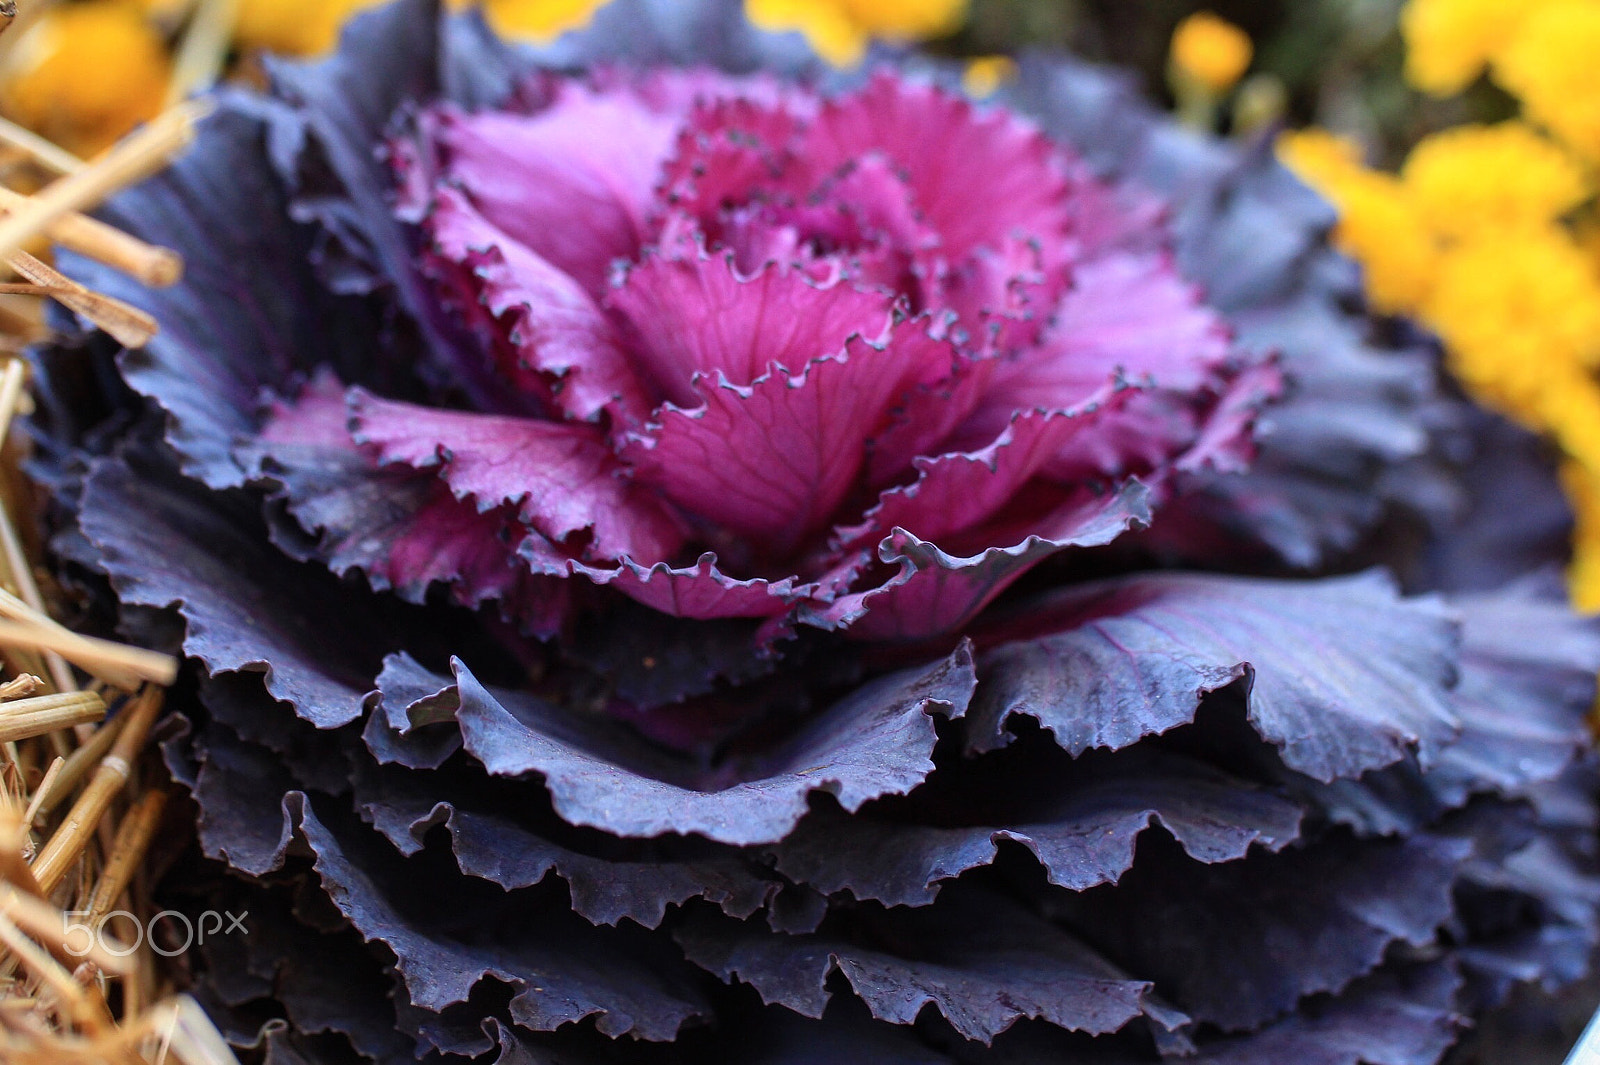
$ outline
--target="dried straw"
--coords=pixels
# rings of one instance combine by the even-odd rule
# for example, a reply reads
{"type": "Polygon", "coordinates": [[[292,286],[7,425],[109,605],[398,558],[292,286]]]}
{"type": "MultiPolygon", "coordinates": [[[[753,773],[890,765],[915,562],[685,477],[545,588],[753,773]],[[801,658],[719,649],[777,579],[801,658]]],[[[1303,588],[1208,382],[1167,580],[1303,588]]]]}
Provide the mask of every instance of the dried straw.
{"type": "Polygon", "coordinates": [[[117,191],[163,168],[171,158],[192,141],[196,124],[209,113],[209,106],[198,101],[179,105],[154,120],[100,157],[95,163],[75,171],[45,187],[29,204],[16,210],[0,222],[0,255],[9,256],[25,243],[75,213],[89,209],[117,191]]]}
{"type": "MultiPolygon", "coordinates": [[[[36,316],[30,321],[0,317],[0,664],[0,955],[0,1062],[17,1065],[238,1065],[225,1042],[195,1002],[164,983],[147,937],[128,954],[107,931],[91,935],[116,910],[148,918],[155,910],[137,873],[159,828],[167,797],[157,773],[147,771],[149,738],[178,665],[171,657],[77,634],[54,620],[51,588],[20,531],[29,529],[34,508],[15,473],[24,443],[11,429],[15,414],[28,405],[26,364],[3,353],[17,350],[42,328],[36,316]]],[[[157,325],[141,312],[81,287],[20,246],[39,234],[154,285],[176,282],[183,265],[178,257],[76,212],[157,168],[190,137],[199,110],[183,106],[91,164],[81,164],[34,137],[0,125],[0,142],[22,145],[45,170],[66,175],[33,196],[0,187],[0,256],[22,280],[0,284],[0,295],[53,298],[133,347],[153,337],[157,325]]]]}
{"type": "Polygon", "coordinates": [[[54,174],[65,175],[75,172],[85,165],[82,160],[28,129],[4,118],[0,118],[0,143],[16,148],[54,174]]]}

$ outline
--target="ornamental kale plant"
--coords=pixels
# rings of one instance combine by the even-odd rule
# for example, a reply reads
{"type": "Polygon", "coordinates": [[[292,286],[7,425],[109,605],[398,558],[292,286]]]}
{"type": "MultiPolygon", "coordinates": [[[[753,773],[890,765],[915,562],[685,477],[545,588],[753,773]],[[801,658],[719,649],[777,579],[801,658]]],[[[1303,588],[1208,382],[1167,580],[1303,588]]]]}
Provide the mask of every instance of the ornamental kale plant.
{"type": "Polygon", "coordinates": [[[148,293],[80,261],[74,274],[159,316],[164,333],[142,352],[73,330],[41,356],[40,473],[57,492],[64,573],[115,593],[124,629],[150,643],[177,639],[198,668],[163,752],[198,807],[198,855],[169,880],[169,903],[250,910],[251,935],[207,942],[190,975],[219,1023],[270,1061],[955,1061],[1432,1063],[1516,985],[1578,978],[1598,937],[1586,730],[1600,639],[1538,571],[1565,530],[1558,492],[1524,437],[1451,399],[1417,338],[1361,314],[1355,270],[1324,246],[1328,211],[1270,159],[1177,132],[1113,75],[1054,58],[1027,62],[1005,101],[975,104],[945,85],[948,72],[892,67],[837,85],[788,39],[753,34],[729,4],[614,2],[589,30],[543,52],[521,51],[422,0],[404,0],[356,20],[337,54],[319,65],[271,64],[267,94],[227,94],[189,156],[115,205],[119,225],[185,252],[185,285],[148,293]]]}

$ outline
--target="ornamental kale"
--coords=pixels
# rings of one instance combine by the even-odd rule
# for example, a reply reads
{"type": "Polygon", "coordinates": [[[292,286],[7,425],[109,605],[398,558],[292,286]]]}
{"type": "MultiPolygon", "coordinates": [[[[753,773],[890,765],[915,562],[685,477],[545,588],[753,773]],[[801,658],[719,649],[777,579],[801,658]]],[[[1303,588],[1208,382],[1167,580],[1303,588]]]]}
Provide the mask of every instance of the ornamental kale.
{"type": "Polygon", "coordinates": [[[1324,245],[1326,209],[1271,161],[1172,130],[1111,75],[1057,59],[1029,62],[1005,103],[977,105],[945,86],[946,72],[887,68],[847,85],[719,4],[614,2],[587,33],[526,53],[423,0],[404,0],[356,20],[338,54],[320,65],[272,64],[269,94],[226,94],[191,155],[114,206],[120,225],[185,251],[190,279],[178,290],[145,293],[76,261],[78,277],[157,313],[165,332],[142,352],[72,330],[41,356],[40,471],[58,492],[64,572],[114,592],[125,630],[160,643],[174,608],[197,678],[164,755],[198,804],[198,853],[170,886],[169,904],[249,908],[254,934],[207,944],[195,987],[234,1040],[273,1061],[1150,1061],[1427,1064],[1517,984],[1575,980],[1597,939],[1585,730],[1600,635],[1570,614],[1536,571],[1564,530],[1558,492],[1523,437],[1444,396],[1426,347],[1355,309],[1359,278],[1324,245]],[[1459,465],[1476,448],[1496,466],[1477,480],[1459,465]]]}

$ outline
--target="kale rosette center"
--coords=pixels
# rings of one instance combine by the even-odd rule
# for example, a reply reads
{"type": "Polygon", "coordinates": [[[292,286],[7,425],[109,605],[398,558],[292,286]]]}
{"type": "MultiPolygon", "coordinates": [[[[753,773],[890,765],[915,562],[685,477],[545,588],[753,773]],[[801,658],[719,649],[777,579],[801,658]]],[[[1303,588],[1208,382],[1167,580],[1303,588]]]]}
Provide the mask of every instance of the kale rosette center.
{"type": "Polygon", "coordinates": [[[261,433],[266,451],[312,439],[345,448],[375,474],[407,470],[438,481],[374,565],[396,587],[422,587],[442,542],[474,562],[445,577],[471,603],[493,598],[542,636],[564,620],[551,581],[590,581],[677,617],[767,619],[773,632],[797,622],[873,638],[923,637],[956,630],[1043,557],[1069,546],[1098,546],[1147,521],[1180,470],[1242,467],[1249,456],[1252,411],[1277,388],[1273,367],[1235,352],[1225,323],[1175,271],[1157,200],[1101,183],[1078,158],[1019,116],[886,71],[834,98],[769,80],[690,71],[541,79],[516,109],[430,108],[393,148],[402,218],[416,223],[433,297],[469,337],[467,386],[419,404],[345,388],[327,373],[276,409],[261,433]]]}

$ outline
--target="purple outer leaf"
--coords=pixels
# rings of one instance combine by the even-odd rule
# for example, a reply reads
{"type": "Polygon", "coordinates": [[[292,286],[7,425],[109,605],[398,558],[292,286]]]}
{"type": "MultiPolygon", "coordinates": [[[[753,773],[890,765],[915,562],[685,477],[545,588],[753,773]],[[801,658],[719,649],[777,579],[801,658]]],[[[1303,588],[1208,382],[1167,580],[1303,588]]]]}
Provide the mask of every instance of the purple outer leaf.
{"type": "Polygon", "coordinates": [[[187,783],[201,811],[198,821],[199,841],[206,854],[248,874],[261,876],[281,867],[293,839],[293,802],[289,797],[297,783],[270,751],[234,738],[226,728],[212,724],[194,742],[200,763],[197,775],[187,783]]]}
{"type": "MultiPolygon", "coordinates": [[[[606,937],[574,917],[547,913],[542,927],[516,931],[508,916],[494,940],[458,939],[449,932],[450,916],[433,912],[422,918],[407,912],[419,900],[392,897],[408,895],[408,878],[398,858],[380,856],[376,849],[387,844],[361,844],[330,831],[302,799],[298,820],[298,831],[316,856],[315,867],[329,896],[365,939],[389,945],[413,1004],[435,1012],[466,1001],[474,985],[490,975],[518,989],[511,1003],[512,1016],[528,1028],[548,1031],[586,1017],[596,1017],[599,1031],[614,1037],[629,1034],[651,1041],[672,1040],[685,1022],[700,1015],[705,1005],[687,983],[669,970],[652,972],[650,964],[627,949],[634,937],[606,937]]],[[[426,889],[411,889],[425,897],[426,889]]]]}
{"type": "Polygon", "coordinates": [[[781,880],[759,874],[751,860],[732,850],[689,858],[664,849],[639,848],[641,857],[631,859],[611,841],[605,856],[591,855],[546,838],[503,815],[469,809],[460,803],[436,799],[439,786],[390,774],[360,774],[356,787],[357,809],[404,854],[417,853],[430,829],[441,824],[447,828],[461,873],[493,882],[508,891],[536,885],[553,873],[567,883],[574,910],[595,924],[615,925],[626,919],[653,930],[662,924],[669,906],[679,906],[691,899],[705,898],[733,917],[745,918],[767,907],[784,886],[781,880]]]}
{"type": "Polygon", "coordinates": [[[1586,718],[1593,704],[1596,668],[1600,668],[1600,636],[1595,621],[1571,614],[1558,579],[1523,581],[1495,592],[1449,598],[1463,620],[1461,679],[1450,699],[1462,725],[1459,736],[1443,748],[1425,773],[1412,760],[1351,780],[1339,780],[1323,787],[1292,778],[1287,783],[1296,796],[1331,819],[1365,835],[1414,832],[1489,790],[1510,798],[1536,797],[1568,773],[1591,744],[1586,718]]]}
{"type": "Polygon", "coordinates": [[[388,655],[375,684],[377,690],[368,696],[369,717],[363,732],[363,740],[379,765],[398,764],[415,769],[436,769],[460,748],[460,734],[455,728],[418,729],[431,724],[453,723],[455,710],[459,705],[453,680],[426,670],[407,653],[388,655]]]}
{"type": "Polygon", "coordinates": [[[157,468],[134,468],[120,460],[101,460],[90,470],[80,520],[124,604],[164,608],[175,605],[188,625],[183,649],[214,673],[229,671],[263,672],[267,691],[320,729],[333,729],[356,720],[382,657],[380,632],[393,638],[393,627],[380,621],[378,606],[353,595],[323,568],[290,562],[266,540],[250,502],[210,492],[191,482],[176,482],[157,468]],[[340,618],[341,653],[330,656],[324,635],[328,618],[340,618]]]}
{"type": "Polygon", "coordinates": [[[261,982],[248,995],[229,999],[236,1007],[262,999],[276,999],[290,1019],[295,1032],[303,1036],[329,1032],[343,1033],[357,1052],[379,1061],[397,1061],[414,1054],[416,1047],[397,1029],[391,978],[375,965],[371,950],[353,931],[313,928],[297,919],[285,900],[266,894],[247,895],[223,888],[209,899],[235,913],[248,907],[248,934],[209,938],[201,950],[205,953],[209,980],[215,987],[250,976],[261,982]]]}
{"type": "Polygon", "coordinates": [[[1072,754],[1094,747],[1120,748],[1191,721],[1201,696],[1244,678],[1249,687],[1249,720],[1262,737],[1280,748],[1285,765],[1323,782],[1392,764],[1415,749],[1426,765],[1460,728],[1448,695],[1456,679],[1457,628],[1441,603],[1431,598],[1401,600],[1388,576],[1372,573],[1317,582],[1262,580],[1190,574],[1148,574],[1055,592],[1007,625],[1015,631],[1062,630],[1050,635],[1002,646],[984,655],[985,693],[970,722],[971,748],[990,750],[1007,743],[1006,721],[1018,714],[1034,717],[1072,754]]]}
{"type": "Polygon", "coordinates": [[[371,371],[372,337],[381,328],[370,308],[355,300],[329,295],[306,265],[312,238],[293,224],[260,225],[261,218],[283,219],[289,209],[285,194],[273,180],[263,147],[264,126],[242,98],[225,97],[227,107],[200,127],[197,145],[161,174],[119,196],[108,216],[130,233],[184,248],[185,284],[165,289],[151,289],[103,265],[64,253],[61,264],[78,280],[154,314],[162,330],[145,348],[121,353],[118,366],[132,389],[157,401],[169,417],[165,437],[178,453],[184,472],[218,489],[243,485],[246,473],[232,456],[236,440],[254,433],[261,392],[315,366],[332,366],[357,375],[371,371]]]}
{"type": "Polygon", "coordinates": [[[1592,744],[1585,716],[1594,700],[1596,671],[1600,669],[1600,623],[1573,615],[1560,591],[1544,597],[1525,584],[1497,593],[1451,598],[1463,616],[1462,678],[1453,698],[1464,724],[1460,740],[1444,749],[1428,781],[1452,806],[1464,803],[1470,794],[1493,788],[1508,796],[1524,795],[1531,786],[1556,779],[1592,744]]]}
{"type": "Polygon", "coordinates": [[[876,820],[867,811],[848,818],[825,810],[814,811],[774,850],[777,870],[826,894],[847,891],[856,898],[892,906],[932,904],[944,881],[994,861],[1002,840],[1026,846],[1045,869],[1050,882],[1076,892],[1117,880],[1134,865],[1135,843],[1146,830],[1159,826],[1174,837],[1193,859],[1211,864],[1242,859],[1255,846],[1276,851],[1298,837],[1302,811],[1296,804],[1197,762],[1171,756],[1119,758],[1069,783],[1041,780],[1019,781],[1021,812],[1011,819],[970,827],[943,827],[876,820]]]}
{"type": "Polygon", "coordinates": [[[1401,840],[1359,841],[1333,836],[1306,847],[1219,865],[1199,865],[1173,853],[1145,855],[1114,889],[1102,888],[1066,899],[1062,906],[1071,926],[1127,970],[1152,979],[1162,992],[1197,1020],[1231,1031],[1250,1031],[1292,1010],[1308,994],[1340,991],[1353,981],[1377,969],[1394,943],[1428,946],[1454,912],[1452,890],[1472,850],[1471,842],[1419,834],[1401,840]]]}
{"type": "Polygon", "coordinates": [[[803,816],[810,793],[825,790],[851,811],[873,798],[911,791],[934,767],[930,757],[937,739],[933,716],[959,717],[965,710],[975,685],[969,648],[961,646],[945,661],[877,679],[810,720],[753,775],[714,791],[694,791],[627,769],[590,742],[571,740],[570,716],[515,693],[490,693],[460,662],[454,663],[462,703],[458,715],[466,750],[495,776],[539,775],[550,793],[557,814],[573,825],[596,827],[626,838],[698,833],[713,840],[737,845],[769,843],[783,838],[803,816]]]}
{"type": "Polygon", "coordinates": [[[738,979],[754,986],[765,1002],[781,1004],[806,1016],[821,1017],[829,1001],[828,978],[839,973],[877,1019],[908,1026],[931,1003],[963,1037],[988,1043],[1019,1020],[1037,1016],[1068,1030],[1100,1034],[1117,1031],[1143,1015],[1171,1032],[1189,1023],[1182,1014],[1158,1003],[1148,982],[1132,979],[1075,938],[996,895],[962,897],[961,909],[940,919],[926,911],[895,911],[877,920],[877,935],[893,947],[859,945],[831,935],[787,936],[721,919],[691,920],[674,933],[690,960],[727,980],[738,979]]]}
{"type": "Polygon", "coordinates": [[[1210,1047],[1196,1059],[1197,1065],[1278,1065],[1287,1061],[1305,1065],[1435,1065],[1454,1041],[1466,1020],[1456,1012],[1455,994],[1462,981],[1449,965],[1436,962],[1419,968],[1372,976],[1314,1013],[1299,1013],[1255,1035],[1210,1047]]]}
{"type": "Polygon", "coordinates": [[[297,221],[315,222],[324,233],[323,268],[335,291],[369,291],[377,287],[395,286],[401,302],[424,326],[433,319],[427,311],[429,295],[415,266],[412,244],[390,208],[387,170],[374,150],[398,109],[408,101],[433,98],[441,88],[439,10],[435,0],[404,0],[358,14],[344,26],[339,49],[323,60],[308,63],[269,57],[265,63],[275,99],[264,108],[269,124],[269,149],[281,180],[298,194],[293,213],[297,221]],[[320,157],[321,167],[307,166],[312,157],[320,157]],[[334,188],[315,187],[318,177],[334,188]]]}

